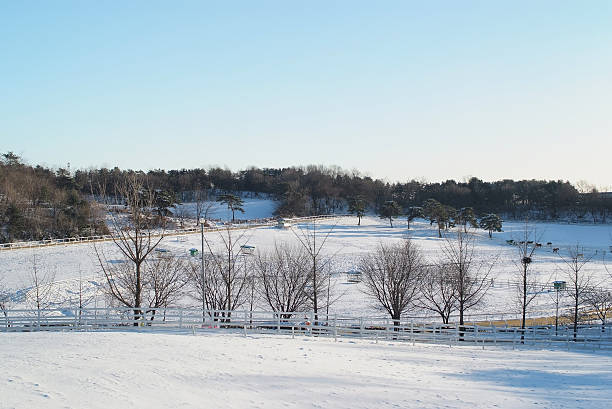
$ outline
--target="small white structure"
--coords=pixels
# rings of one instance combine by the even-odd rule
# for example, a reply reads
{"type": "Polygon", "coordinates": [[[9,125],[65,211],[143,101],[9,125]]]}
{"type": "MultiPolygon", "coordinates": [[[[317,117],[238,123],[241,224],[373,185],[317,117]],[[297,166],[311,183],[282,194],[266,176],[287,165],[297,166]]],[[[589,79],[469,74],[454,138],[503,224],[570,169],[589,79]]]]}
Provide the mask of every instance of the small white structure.
{"type": "Polygon", "coordinates": [[[277,227],[280,228],[289,228],[293,225],[286,219],[282,219],[282,218],[278,220],[277,227]]]}
{"type": "Polygon", "coordinates": [[[247,254],[251,255],[255,253],[255,246],[246,245],[242,245],[241,247],[242,251],[243,254],[247,254]]]}
{"type": "Polygon", "coordinates": [[[360,283],[362,280],[362,273],[359,271],[351,270],[353,271],[349,271],[346,273],[347,277],[347,282],[350,283],[360,283]]]}

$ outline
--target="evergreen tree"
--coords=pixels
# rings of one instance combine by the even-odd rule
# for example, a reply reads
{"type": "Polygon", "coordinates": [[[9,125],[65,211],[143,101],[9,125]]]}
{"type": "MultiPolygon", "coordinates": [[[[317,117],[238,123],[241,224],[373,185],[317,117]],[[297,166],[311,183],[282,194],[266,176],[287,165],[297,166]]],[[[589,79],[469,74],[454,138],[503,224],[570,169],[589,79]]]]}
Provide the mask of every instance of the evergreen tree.
{"type": "Polygon", "coordinates": [[[437,216],[440,212],[441,203],[434,199],[430,198],[425,201],[422,208],[423,210],[423,216],[430,221],[430,227],[438,218],[437,216]]]}
{"type": "Polygon", "coordinates": [[[392,220],[401,214],[401,209],[399,205],[395,201],[391,200],[392,201],[386,201],[381,208],[379,214],[381,219],[388,219],[391,227],[393,227],[392,220]]]}
{"type": "Polygon", "coordinates": [[[473,209],[472,207],[464,207],[459,210],[457,214],[456,223],[464,226],[464,232],[467,232],[467,225],[469,224],[471,227],[476,228],[478,227],[478,223],[473,209]]]}
{"type": "Polygon", "coordinates": [[[348,212],[351,214],[355,214],[358,218],[358,225],[360,226],[361,219],[365,214],[366,209],[366,205],[365,200],[361,199],[363,198],[357,197],[359,198],[354,198],[349,201],[349,205],[348,212]]]}
{"type": "Polygon", "coordinates": [[[231,194],[223,194],[217,197],[217,201],[226,204],[228,209],[230,209],[232,213],[232,222],[236,221],[235,220],[235,211],[240,211],[238,212],[244,213],[243,205],[244,205],[243,199],[238,196],[231,194]]]}
{"type": "Polygon", "coordinates": [[[480,223],[481,228],[488,231],[490,239],[492,236],[492,231],[498,232],[502,232],[502,219],[498,215],[494,214],[487,214],[481,218],[480,223]]]}
{"type": "Polygon", "coordinates": [[[174,194],[166,190],[156,190],[154,194],[154,205],[160,218],[173,214],[170,208],[175,208],[175,206],[178,202],[174,194]]]}
{"type": "Polygon", "coordinates": [[[417,218],[419,218],[423,217],[423,207],[414,206],[413,207],[409,207],[407,212],[406,213],[407,221],[407,225],[408,231],[410,228],[410,222],[417,218]]]}

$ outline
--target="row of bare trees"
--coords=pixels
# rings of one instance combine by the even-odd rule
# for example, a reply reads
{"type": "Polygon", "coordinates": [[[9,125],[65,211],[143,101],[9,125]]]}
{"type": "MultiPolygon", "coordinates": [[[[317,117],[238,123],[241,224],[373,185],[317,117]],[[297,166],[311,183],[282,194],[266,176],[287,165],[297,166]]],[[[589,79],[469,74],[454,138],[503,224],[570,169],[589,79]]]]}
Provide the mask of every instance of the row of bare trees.
{"type": "MultiPolygon", "coordinates": [[[[155,213],[155,192],[135,173],[131,178],[127,178],[118,193],[125,204],[122,210],[108,213],[113,239],[122,258],[111,263],[101,249],[95,248],[99,263],[106,277],[108,292],[112,300],[121,305],[133,309],[136,318],[146,308],[171,306],[187,294],[200,302],[204,310],[219,310],[232,311],[249,304],[251,311],[258,302],[287,315],[307,310],[314,312],[315,322],[323,311],[328,312],[336,294],[332,291],[331,264],[333,257],[324,249],[333,228],[323,231],[314,223],[295,231],[293,243],[277,244],[272,251],[249,255],[245,251],[248,241],[247,230],[233,231],[229,227],[214,237],[202,235],[202,246],[199,259],[183,259],[158,250],[165,235],[165,223],[155,213]]],[[[397,323],[404,314],[416,308],[428,310],[438,314],[444,323],[448,323],[452,314],[459,313],[459,325],[464,325],[465,313],[481,305],[492,282],[491,271],[497,259],[477,252],[474,234],[464,229],[458,229],[443,240],[438,259],[425,262],[420,248],[410,240],[397,244],[381,244],[358,263],[364,277],[365,293],[397,323]]],[[[606,297],[595,296],[592,284],[582,269],[590,258],[578,255],[577,249],[565,262],[572,290],[566,293],[573,298],[573,320],[575,329],[586,306],[606,297]]],[[[516,264],[521,274],[517,290],[523,329],[529,308],[540,291],[533,291],[538,284],[532,269],[537,241],[528,239],[529,232],[525,229],[525,240],[517,246],[519,259],[516,264]]],[[[603,314],[607,313],[607,308],[600,308],[603,314]]]]}
{"type": "MultiPolygon", "coordinates": [[[[427,310],[439,315],[443,323],[448,323],[452,314],[458,314],[459,325],[465,325],[465,313],[484,303],[486,294],[494,283],[492,270],[497,261],[498,256],[488,256],[476,250],[474,234],[457,229],[452,235],[447,235],[441,246],[438,260],[426,261],[419,247],[409,239],[397,244],[381,244],[373,251],[362,258],[360,268],[364,275],[365,292],[375,302],[375,306],[385,311],[397,325],[402,315],[417,310],[427,310]]],[[[604,287],[605,279],[595,280],[595,275],[587,268],[595,254],[586,254],[579,245],[569,248],[565,254],[559,254],[558,272],[567,281],[558,281],[563,287],[550,288],[550,280],[541,281],[543,272],[535,266],[537,242],[529,239],[534,232],[527,227],[523,233],[525,240],[517,243],[516,275],[517,279],[513,283],[523,337],[528,315],[535,303],[536,298],[546,294],[551,295],[558,311],[560,300],[565,300],[565,318],[572,326],[574,340],[578,335],[578,326],[580,322],[599,319],[605,332],[606,321],[612,310],[612,292],[604,287]]],[[[554,325],[558,324],[558,313],[554,325]]]]}
{"type": "MultiPolygon", "coordinates": [[[[178,257],[165,252],[150,251],[138,268],[127,252],[120,260],[108,260],[100,250],[98,255],[107,279],[107,294],[114,303],[133,309],[136,317],[143,311],[149,311],[149,317],[155,317],[154,308],[176,306],[188,296],[200,302],[203,310],[226,310],[215,317],[222,320],[230,318],[230,311],[246,307],[252,311],[255,306],[272,309],[287,318],[300,312],[313,311],[317,315],[329,306],[337,297],[331,285],[331,257],[323,255],[322,247],[330,231],[320,235],[312,228],[297,233],[293,243],[276,244],[270,251],[246,254],[244,245],[248,240],[246,231],[224,230],[214,237],[203,237],[202,258],[178,257]]],[[[393,244],[379,244],[377,248],[361,257],[359,267],[363,275],[364,293],[398,325],[403,315],[414,310],[428,310],[440,316],[442,322],[449,323],[452,314],[458,314],[460,326],[465,324],[465,313],[482,304],[492,282],[491,272],[496,259],[475,251],[475,235],[458,230],[443,241],[437,261],[426,260],[418,245],[409,239],[393,244]]],[[[578,322],[597,316],[604,325],[612,307],[612,298],[609,291],[593,284],[592,276],[584,270],[592,258],[577,251],[584,251],[577,247],[561,257],[560,266],[565,269],[568,285],[562,296],[572,302],[567,317],[573,325],[576,338],[578,322]]],[[[523,280],[516,281],[517,301],[522,317],[522,328],[526,323],[525,318],[534,299],[542,293],[543,285],[535,279],[535,250],[530,250],[531,263],[525,262],[525,245],[517,246],[520,257],[516,264],[523,280]]],[[[48,307],[53,294],[46,271],[39,268],[35,258],[31,276],[32,307],[40,311],[48,307]]],[[[149,241],[130,241],[132,245],[149,241]]],[[[79,296],[79,307],[83,306],[79,296]]]]}
{"type": "MultiPolygon", "coordinates": [[[[270,253],[247,254],[248,230],[234,231],[229,227],[214,237],[202,234],[202,245],[199,259],[189,259],[173,256],[159,246],[165,236],[165,221],[154,213],[155,205],[155,191],[148,186],[142,175],[132,174],[118,189],[116,193],[124,203],[119,210],[116,205],[107,217],[112,231],[112,239],[120,255],[118,260],[110,259],[101,247],[94,246],[99,264],[106,278],[108,295],[114,303],[133,309],[135,318],[140,317],[143,310],[172,305],[180,298],[187,295],[200,302],[204,310],[226,310],[221,315],[228,318],[230,312],[248,303],[252,310],[259,299],[275,311],[290,312],[314,310],[316,320],[320,308],[328,307],[331,299],[328,258],[323,257],[322,251],[330,231],[322,235],[316,231],[316,225],[295,233],[295,245],[279,245],[270,253]]],[[[207,213],[206,197],[202,196],[198,206],[198,213],[207,213]]]]}
{"type": "Polygon", "coordinates": [[[489,276],[495,261],[475,254],[474,236],[459,229],[454,237],[446,239],[441,248],[441,257],[434,262],[426,262],[418,245],[409,239],[397,244],[380,244],[377,249],[361,259],[360,268],[364,276],[365,291],[376,303],[380,307],[388,313],[396,325],[399,325],[401,316],[410,311],[417,309],[424,309],[438,314],[444,323],[448,323],[452,313],[459,312],[459,325],[464,325],[465,313],[482,302],[490,284],[489,276]]]}

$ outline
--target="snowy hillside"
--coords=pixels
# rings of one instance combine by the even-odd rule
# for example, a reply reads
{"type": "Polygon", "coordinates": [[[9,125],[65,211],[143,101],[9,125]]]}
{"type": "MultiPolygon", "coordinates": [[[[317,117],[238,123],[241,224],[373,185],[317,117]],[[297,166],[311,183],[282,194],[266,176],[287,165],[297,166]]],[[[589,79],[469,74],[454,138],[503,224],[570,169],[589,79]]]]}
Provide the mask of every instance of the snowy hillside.
{"type": "Polygon", "coordinates": [[[553,350],[515,350],[466,346],[456,347],[366,341],[334,342],[328,339],[269,336],[206,335],[202,336],[136,333],[2,333],[3,347],[0,351],[0,408],[205,408],[352,408],[510,408],[605,408],[612,399],[612,356],[601,353],[584,353],[553,350]]]}

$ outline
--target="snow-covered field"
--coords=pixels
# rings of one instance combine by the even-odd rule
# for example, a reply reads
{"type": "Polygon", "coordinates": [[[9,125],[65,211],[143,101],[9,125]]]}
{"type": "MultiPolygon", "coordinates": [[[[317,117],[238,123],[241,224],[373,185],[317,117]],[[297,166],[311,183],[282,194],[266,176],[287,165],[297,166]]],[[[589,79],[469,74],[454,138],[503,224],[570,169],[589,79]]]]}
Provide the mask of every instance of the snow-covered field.
{"type": "MultiPolygon", "coordinates": [[[[235,218],[249,220],[272,217],[277,207],[279,202],[271,199],[251,198],[243,198],[243,205],[244,213],[240,212],[235,212],[235,218]]],[[[232,213],[226,206],[221,203],[214,203],[209,211],[208,216],[211,219],[218,219],[226,221],[232,220],[232,213]]],[[[196,214],[196,204],[192,202],[189,202],[177,205],[178,211],[184,210],[189,215],[194,218],[196,214]]]]}
{"type": "MultiPolygon", "coordinates": [[[[396,242],[410,236],[422,249],[427,260],[434,261],[441,256],[441,246],[445,240],[437,238],[437,231],[424,221],[412,222],[410,231],[406,229],[405,222],[397,221],[392,229],[386,221],[373,217],[363,218],[361,226],[357,226],[355,217],[341,217],[318,223],[317,228],[321,236],[331,229],[331,233],[324,247],[324,253],[334,256],[333,271],[338,273],[355,268],[360,257],[383,242],[396,242]]],[[[0,252],[1,273],[4,277],[4,283],[15,291],[28,286],[28,274],[35,262],[40,270],[55,273],[55,279],[58,283],[58,300],[74,298],[80,275],[91,293],[95,292],[103,281],[92,244],[72,244],[63,246],[5,251],[0,252]]],[[[612,227],[608,225],[573,225],[549,223],[534,224],[538,240],[544,243],[553,242],[552,246],[544,246],[536,252],[532,269],[543,283],[566,279],[562,259],[551,250],[559,246],[561,256],[567,256],[567,248],[579,243],[585,254],[595,256],[584,271],[594,276],[593,282],[612,289],[612,280],[604,268],[611,265],[610,248],[612,244],[612,227]]],[[[517,248],[507,244],[506,239],[520,240],[523,224],[515,222],[506,222],[503,233],[495,233],[493,239],[489,239],[486,233],[479,229],[477,247],[480,255],[489,259],[497,259],[491,275],[493,287],[489,291],[486,304],[470,313],[503,313],[512,318],[517,311],[514,302],[515,290],[508,284],[517,279],[516,272],[517,248]]],[[[344,275],[337,274],[334,289],[340,299],[331,307],[331,312],[355,315],[381,315],[364,297],[360,284],[348,284],[344,275]]],[[[289,243],[298,244],[299,227],[293,230],[264,227],[245,231],[242,243],[256,246],[257,251],[268,251],[277,243],[289,243]]],[[[165,238],[160,247],[188,258],[188,249],[201,247],[200,234],[192,234],[185,236],[165,238]]],[[[537,300],[532,315],[545,315],[550,313],[554,301],[548,294],[542,294],[537,300]]],[[[110,262],[121,257],[113,242],[97,243],[110,262]]],[[[220,246],[221,240],[218,232],[207,233],[207,238],[215,246],[220,246]]],[[[24,306],[17,296],[12,307],[24,306]]],[[[242,232],[234,232],[234,237],[238,237],[242,232]]]]}
{"type": "MultiPolygon", "coordinates": [[[[241,336],[227,333],[185,334],[122,332],[38,332],[30,333],[0,333],[0,408],[175,408],[373,408],[513,408],[534,407],[557,408],[605,408],[612,402],[612,355],[608,352],[579,352],[559,350],[507,349],[500,347],[420,345],[399,342],[332,339],[262,335],[241,336]]],[[[6,284],[15,291],[28,286],[28,274],[35,262],[41,271],[55,272],[57,299],[65,303],[75,298],[80,275],[89,292],[101,294],[100,268],[91,244],[72,245],[4,251],[0,252],[0,271],[6,284]]],[[[317,224],[322,234],[332,229],[323,252],[334,257],[334,272],[350,271],[364,254],[382,242],[398,242],[409,236],[420,246],[428,260],[439,258],[443,241],[425,221],[412,222],[410,231],[399,221],[393,229],[383,220],[367,216],[358,227],[355,218],[344,217],[317,224]]],[[[538,240],[554,244],[537,250],[533,268],[543,282],[564,278],[561,259],[551,249],[559,246],[562,257],[577,242],[585,246],[584,253],[596,255],[587,270],[608,289],[612,286],[603,262],[610,262],[611,226],[548,224],[536,224],[538,240]]],[[[514,290],[506,284],[514,279],[516,248],[505,243],[507,239],[521,240],[522,223],[509,223],[491,239],[479,230],[477,246],[479,256],[498,259],[493,271],[494,284],[480,312],[512,314],[516,312],[513,302],[514,290]]],[[[383,315],[364,297],[360,284],[348,284],[343,274],[335,275],[335,292],[341,296],[330,312],[357,315],[383,315]]],[[[270,250],[276,243],[298,243],[295,230],[264,227],[246,231],[242,240],[260,251],[270,250]]],[[[160,247],[187,258],[189,248],[201,246],[199,234],[165,238],[160,247]]],[[[97,243],[110,262],[120,257],[113,243],[97,243]]],[[[543,293],[534,315],[550,313],[552,298],[543,293]]],[[[206,234],[213,246],[221,245],[218,233],[206,234]]],[[[27,306],[18,296],[9,307],[27,306]]],[[[104,301],[101,296],[90,303],[104,301]]]]}
{"type": "Polygon", "coordinates": [[[513,408],[606,408],[612,401],[612,356],[606,354],[540,350],[514,350],[465,346],[455,347],[367,341],[339,341],[303,337],[293,338],[281,336],[191,335],[130,333],[21,333],[1,334],[0,363],[0,408],[267,408],[513,408]]]}

